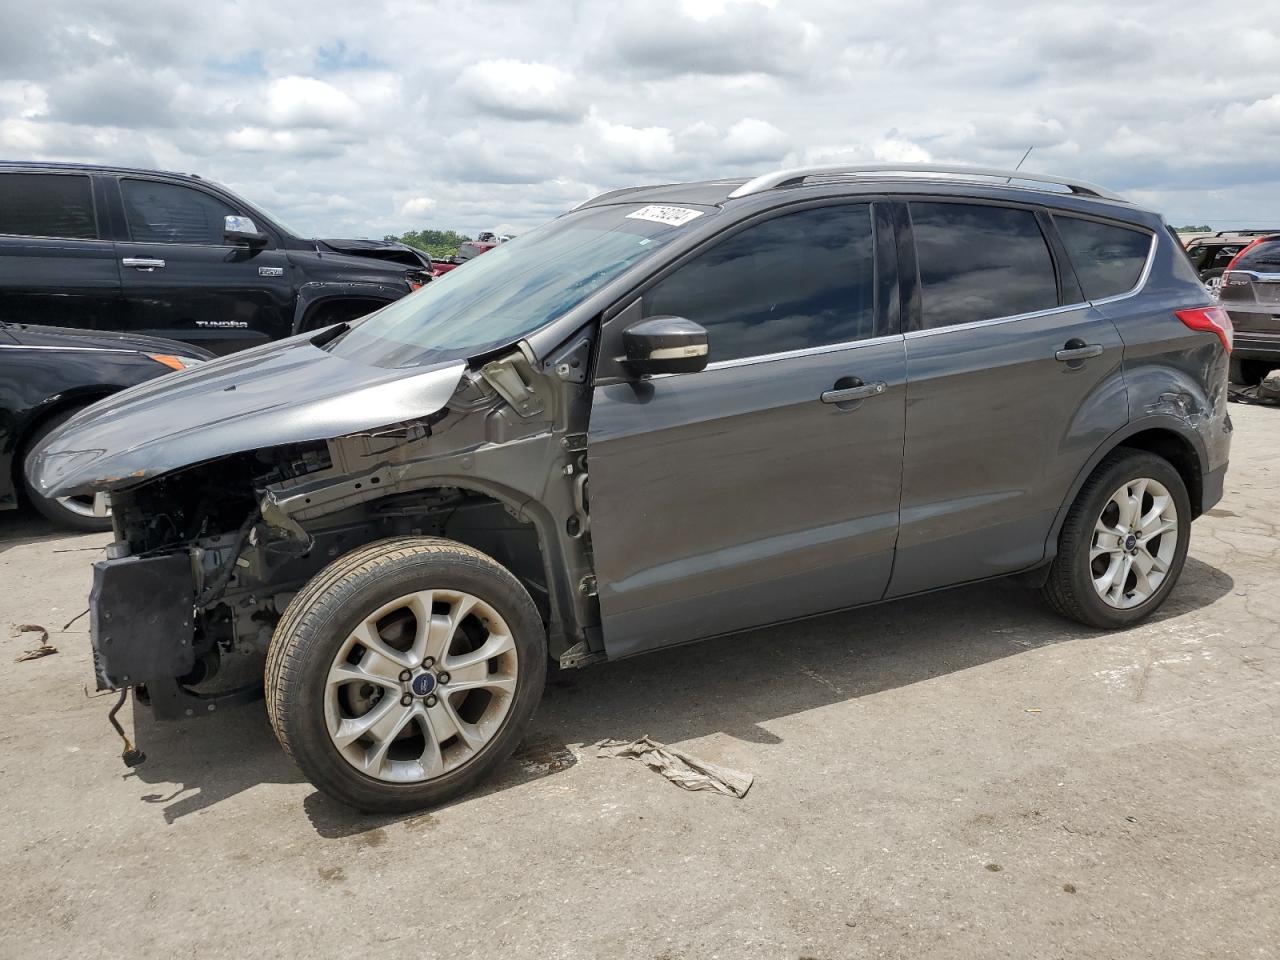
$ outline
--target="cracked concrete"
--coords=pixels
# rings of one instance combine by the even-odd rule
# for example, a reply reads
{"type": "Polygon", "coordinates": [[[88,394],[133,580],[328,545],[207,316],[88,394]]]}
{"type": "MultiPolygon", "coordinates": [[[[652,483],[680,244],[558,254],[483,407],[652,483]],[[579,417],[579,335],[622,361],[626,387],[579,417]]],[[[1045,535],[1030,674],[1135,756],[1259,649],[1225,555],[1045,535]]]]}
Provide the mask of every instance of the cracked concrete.
{"type": "Polygon", "coordinates": [[[697,645],[555,678],[527,742],[494,783],[457,804],[406,818],[360,818],[320,797],[281,756],[258,705],[201,721],[160,727],[136,720],[147,763],[127,772],[105,718],[108,701],[84,696],[91,679],[85,619],[59,629],[84,608],[90,561],[106,538],[62,536],[28,518],[0,514],[0,865],[0,957],[309,955],[314,956],[720,958],[1271,957],[1280,941],[1280,442],[1280,410],[1233,406],[1237,430],[1225,501],[1193,526],[1190,561],[1160,617],[1129,631],[1104,634],[1058,620],[1011,582],[981,585],[697,645]],[[757,777],[745,800],[682,791],[640,765],[598,760],[576,745],[647,735],[757,777]],[[14,664],[31,635],[11,636],[10,624],[44,624],[59,654],[14,664]]]}

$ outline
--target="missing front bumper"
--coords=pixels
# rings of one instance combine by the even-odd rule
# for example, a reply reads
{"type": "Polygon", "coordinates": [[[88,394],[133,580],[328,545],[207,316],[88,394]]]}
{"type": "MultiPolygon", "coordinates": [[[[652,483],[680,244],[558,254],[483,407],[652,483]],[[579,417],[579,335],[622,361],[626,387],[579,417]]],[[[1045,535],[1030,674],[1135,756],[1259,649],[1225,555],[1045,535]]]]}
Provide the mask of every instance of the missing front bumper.
{"type": "Polygon", "coordinates": [[[90,629],[97,689],[112,689],[138,685],[159,679],[186,676],[194,666],[193,636],[194,585],[190,558],[185,552],[153,557],[127,557],[94,563],[94,581],[90,599],[90,629]]]}

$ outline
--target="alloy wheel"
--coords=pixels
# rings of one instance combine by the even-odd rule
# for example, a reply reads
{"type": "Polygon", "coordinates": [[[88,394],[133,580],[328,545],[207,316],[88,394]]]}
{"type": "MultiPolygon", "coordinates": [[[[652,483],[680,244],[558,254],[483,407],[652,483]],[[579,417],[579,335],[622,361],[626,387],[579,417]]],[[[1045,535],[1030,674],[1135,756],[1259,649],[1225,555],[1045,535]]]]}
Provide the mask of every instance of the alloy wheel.
{"type": "Polygon", "coordinates": [[[1128,609],[1146,602],[1160,589],[1173,563],[1178,541],[1178,516],[1173,497],[1165,486],[1152,478],[1137,478],[1127,482],[1114,492],[1105,504],[1095,524],[1089,555],[1090,570],[1095,590],[1104,602],[1117,609],[1128,609]]]}
{"type": "Polygon", "coordinates": [[[500,730],[515,697],[519,664],[515,643],[508,625],[493,607],[471,594],[447,590],[424,590],[395,599],[367,616],[341,644],[328,673],[324,698],[325,719],[330,739],[342,757],[359,772],[383,782],[408,783],[427,781],[462,766],[482,751],[500,730]]]}
{"type": "Polygon", "coordinates": [[[71,513],[86,518],[100,519],[110,517],[111,511],[108,494],[99,492],[89,496],[76,496],[55,498],[58,504],[71,513]]]}

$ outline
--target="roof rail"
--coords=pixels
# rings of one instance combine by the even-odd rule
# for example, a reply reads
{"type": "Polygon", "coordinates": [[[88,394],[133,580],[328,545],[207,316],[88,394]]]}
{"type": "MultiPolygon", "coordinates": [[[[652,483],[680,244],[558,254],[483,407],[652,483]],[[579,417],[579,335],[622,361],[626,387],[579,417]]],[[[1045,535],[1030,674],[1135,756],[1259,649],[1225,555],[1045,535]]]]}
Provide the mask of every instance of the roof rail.
{"type": "Polygon", "coordinates": [[[632,186],[604,192],[591,197],[572,208],[570,212],[601,203],[606,200],[641,191],[653,189],[662,186],[668,186],[672,184],[652,184],[650,185],[632,186]]]}
{"type": "Polygon", "coordinates": [[[1010,182],[1014,180],[1065,186],[1074,194],[1124,202],[1124,198],[1100,186],[1086,182],[1018,171],[965,165],[902,163],[878,163],[858,165],[818,165],[780,170],[759,176],[742,185],[729,194],[730,198],[744,197],[782,187],[798,185],[808,179],[893,173],[917,175],[942,174],[974,178],[1000,178],[1010,182]]]}

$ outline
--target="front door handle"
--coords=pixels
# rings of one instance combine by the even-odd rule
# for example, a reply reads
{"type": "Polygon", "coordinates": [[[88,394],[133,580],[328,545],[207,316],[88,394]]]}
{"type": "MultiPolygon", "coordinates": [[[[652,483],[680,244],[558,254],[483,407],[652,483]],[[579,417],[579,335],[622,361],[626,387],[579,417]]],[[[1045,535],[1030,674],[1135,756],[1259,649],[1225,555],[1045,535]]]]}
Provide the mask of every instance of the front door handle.
{"type": "Polygon", "coordinates": [[[887,389],[887,384],[882,381],[873,382],[828,390],[820,395],[821,402],[831,404],[838,404],[867,399],[883,394],[887,389]]]}
{"type": "Polygon", "coordinates": [[[135,268],[141,271],[150,272],[157,268],[164,268],[166,265],[166,261],[162,259],[152,258],[127,257],[122,259],[122,265],[135,268]]]}
{"type": "Polygon", "coordinates": [[[1063,362],[1077,362],[1100,356],[1104,351],[1104,347],[1100,344],[1087,344],[1077,340],[1072,340],[1061,349],[1056,351],[1055,356],[1056,360],[1063,362]]]}

